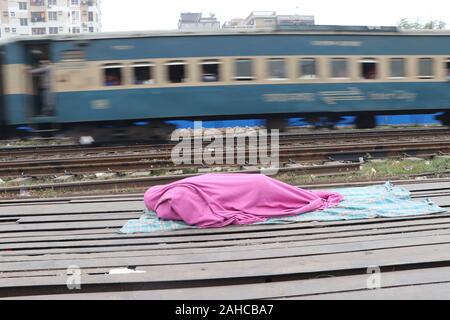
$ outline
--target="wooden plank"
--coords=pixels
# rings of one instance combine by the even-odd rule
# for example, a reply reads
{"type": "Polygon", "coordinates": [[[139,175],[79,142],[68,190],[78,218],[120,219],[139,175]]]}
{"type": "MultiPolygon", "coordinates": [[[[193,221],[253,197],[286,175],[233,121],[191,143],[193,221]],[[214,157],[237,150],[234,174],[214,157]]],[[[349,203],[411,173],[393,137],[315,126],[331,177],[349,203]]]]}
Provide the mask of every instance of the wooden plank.
{"type": "Polygon", "coordinates": [[[105,228],[98,228],[96,229],[90,229],[82,230],[84,229],[77,230],[49,231],[23,232],[0,233],[0,242],[6,241],[6,239],[27,239],[31,242],[33,238],[39,237],[48,236],[52,237],[53,236],[76,235],[93,234],[109,234],[114,233],[115,235],[118,231],[105,228]]]}
{"type": "Polygon", "coordinates": [[[155,265],[189,263],[195,263],[257,259],[263,259],[276,257],[299,256],[374,250],[389,248],[398,248],[408,246],[418,246],[450,243],[450,234],[445,235],[422,237],[408,237],[393,239],[365,240],[337,243],[318,242],[305,245],[301,242],[296,242],[255,245],[249,245],[237,247],[209,248],[190,249],[177,251],[169,250],[124,252],[116,254],[93,255],[89,254],[73,256],[69,255],[65,258],[54,259],[49,257],[37,260],[27,259],[23,261],[1,261],[0,268],[3,272],[12,271],[60,269],[64,266],[75,265],[85,268],[137,265],[155,265]]]}
{"type": "MultiPolygon", "coordinates": [[[[182,244],[168,248],[168,245],[147,245],[135,246],[101,247],[96,250],[96,248],[83,248],[82,253],[78,249],[71,249],[60,252],[36,254],[42,252],[18,252],[17,255],[3,255],[1,262],[39,261],[73,259],[100,259],[108,257],[145,256],[157,254],[160,255],[173,255],[180,254],[213,253],[219,251],[223,252],[228,251],[244,251],[252,249],[269,249],[282,248],[288,246],[293,246],[294,239],[292,242],[283,242],[255,243],[249,244],[236,241],[231,243],[228,241],[215,242],[215,246],[197,246],[191,243],[182,244]],[[33,253],[35,255],[27,255],[33,253]]],[[[380,235],[374,236],[364,236],[334,239],[330,238],[315,240],[301,241],[301,246],[306,247],[306,246],[338,244],[366,241],[392,240],[443,235],[450,235],[450,231],[434,231],[380,235]]]]}
{"type": "MultiPolygon", "coordinates": [[[[11,204],[34,203],[47,202],[51,203],[60,202],[66,202],[68,203],[72,201],[76,201],[103,200],[114,199],[119,196],[116,194],[112,194],[110,195],[94,195],[72,196],[61,197],[45,198],[30,198],[8,199],[0,199],[0,205],[5,204],[11,204]]],[[[120,197],[126,198],[130,197],[131,198],[137,198],[142,200],[143,196],[142,193],[132,193],[128,194],[120,194],[120,197]]]]}
{"type": "MultiPolygon", "coordinates": [[[[99,239],[97,236],[70,236],[78,238],[75,240],[64,239],[65,241],[50,242],[47,240],[40,242],[18,242],[10,243],[4,242],[0,244],[0,250],[19,250],[45,248],[83,247],[143,244],[165,244],[193,242],[200,242],[226,240],[246,240],[261,239],[256,241],[270,242],[281,241],[291,241],[293,238],[283,238],[290,236],[304,236],[300,239],[308,240],[326,238],[350,237],[352,236],[407,232],[431,230],[444,230],[450,228],[450,223],[424,224],[413,224],[413,226],[400,227],[395,221],[393,224],[381,225],[376,228],[372,226],[363,225],[329,228],[319,228],[303,230],[297,230],[295,229],[260,232],[251,232],[239,234],[219,234],[192,236],[188,236],[176,235],[176,233],[168,233],[167,236],[153,236],[152,234],[134,235],[136,236],[121,234],[105,236],[99,239]],[[87,237],[94,239],[84,240],[80,239],[77,237],[87,237]],[[276,237],[278,239],[270,239],[276,237]]],[[[77,223],[59,223],[66,229],[68,224],[72,225],[77,223]]],[[[93,224],[96,222],[81,222],[77,224],[93,224]]],[[[108,223],[114,224],[116,221],[108,221],[108,223]]],[[[21,227],[26,227],[29,225],[21,225],[21,227]]]]}
{"type": "Polygon", "coordinates": [[[110,228],[116,228],[118,232],[119,230],[128,220],[119,221],[115,220],[111,221],[107,220],[100,220],[102,221],[88,222],[65,222],[57,223],[35,224],[18,224],[10,226],[0,226],[0,232],[15,232],[20,231],[24,232],[33,231],[62,230],[68,230],[87,229],[110,228]]]}
{"type": "Polygon", "coordinates": [[[305,247],[300,243],[288,243],[283,247],[272,249],[254,247],[250,247],[245,251],[240,251],[236,250],[228,251],[216,250],[216,252],[200,252],[195,254],[187,253],[188,254],[167,255],[156,252],[146,255],[141,253],[137,256],[118,257],[98,259],[75,259],[19,262],[10,262],[0,263],[1,272],[15,271],[64,269],[72,265],[76,265],[82,268],[117,267],[138,266],[149,266],[186,264],[220,262],[296,257],[333,254],[388,249],[407,247],[418,247],[423,248],[430,245],[439,246],[450,249],[450,235],[444,236],[437,236],[391,240],[386,240],[363,242],[364,241],[339,244],[309,246],[305,247]]]}
{"type": "MultiPolygon", "coordinates": [[[[294,275],[325,272],[330,275],[345,270],[364,270],[369,266],[377,266],[381,267],[392,266],[418,265],[424,263],[450,262],[450,257],[449,253],[450,247],[449,243],[444,245],[422,246],[347,253],[269,259],[261,260],[245,260],[226,262],[222,262],[138,267],[137,269],[146,273],[122,275],[88,275],[83,277],[82,281],[84,285],[96,284],[155,283],[181,281],[224,279],[232,279],[252,277],[266,277],[284,275],[294,275]]],[[[66,286],[66,277],[54,277],[33,277],[9,279],[0,279],[0,287],[7,291],[13,288],[41,286],[66,286]]]]}
{"type": "MultiPolygon", "coordinates": [[[[304,298],[313,295],[317,295],[325,293],[337,293],[336,298],[341,299],[345,291],[353,291],[349,293],[375,294],[378,292],[367,291],[367,274],[344,276],[327,278],[296,280],[266,283],[258,283],[234,285],[184,288],[179,289],[128,291],[84,293],[83,289],[71,293],[63,294],[18,297],[6,299],[28,299],[47,300],[51,299],[70,300],[175,300],[240,300],[273,299],[284,297],[297,297],[304,298]]],[[[439,283],[439,284],[450,281],[450,267],[445,267],[438,268],[411,270],[391,272],[383,272],[381,275],[383,291],[390,288],[439,283]]],[[[426,292],[437,294],[436,288],[429,288],[426,292]]],[[[404,297],[403,294],[396,297],[404,297]]],[[[325,299],[331,295],[326,295],[325,299]]]]}
{"type": "Polygon", "coordinates": [[[450,297],[450,280],[446,280],[449,282],[431,284],[403,286],[394,288],[383,288],[375,290],[370,290],[345,292],[330,294],[325,294],[310,296],[304,296],[300,299],[307,300],[448,300],[450,297]]]}
{"type": "Polygon", "coordinates": [[[399,185],[400,186],[407,189],[412,192],[417,191],[424,191],[437,190],[450,189],[450,182],[437,182],[435,183],[418,183],[399,185]]]}
{"type": "Polygon", "coordinates": [[[16,221],[20,224],[40,223],[51,222],[82,222],[86,221],[107,220],[119,220],[138,219],[143,213],[124,213],[117,213],[95,214],[89,213],[85,214],[81,214],[71,215],[72,214],[65,215],[35,216],[27,217],[23,217],[16,221]]]}
{"type": "Polygon", "coordinates": [[[138,196],[140,197],[132,196],[128,197],[124,197],[117,195],[119,196],[113,197],[115,198],[99,199],[94,199],[72,200],[68,201],[72,204],[79,203],[90,203],[95,204],[110,203],[115,202],[134,201],[138,201],[143,202],[143,195],[138,196]]]}
{"type": "Polygon", "coordinates": [[[92,213],[103,213],[126,212],[142,212],[144,208],[143,201],[125,201],[127,202],[109,203],[105,203],[100,206],[95,204],[87,204],[83,203],[79,204],[65,204],[43,205],[38,204],[34,205],[4,207],[0,207],[0,217],[11,216],[24,216],[47,215],[62,215],[69,214],[92,213]]]}
{"type": "Polygon", "coordinates": [[[0,208],[4,208],[7,207],[11,208],[12,207],[17,207],[28,206],[31,204],[29,203],[33,203],[33,205],[38,205],[36,204],[43,205],[54,205],[69,204],[69,202],[67,201],[58,201],[50,202],[52,201],[49,201],[45,202],[34,202],[18,203],[8,203],[0,204],[0,208]]]}
{"type": "MultiPolygon", "coordinates": [[[[423,215],[419,216],[386,218],[381,218],[358,220],[337,221],[321,222],[315,222],[317,221],[277,225],[262,225],[240,226],[230,226],[225,228],[215,229],[194,229],[178,230],[173,234],[180,235],[193,234],[197,235],[201,234],[230,233],[239,233],[255,231],[291,229],[334,226],[338,225],[345,226],[343,225],[374,224],[381,222],[410,221],[439,219],[445,217],[450,217],[450,213],[443,213],[445,214],[423,215]]],[[[85,230],[80,228],[79,231],[75,230],[48,230],[20,232],[15,232],[9,231],[4,233],[0,232],[0,238],[8,238],[15,237],[24,238],[28,236],[51,235],[59,235],[63,236],[69,234],[83,234],[90,231],[89,229],[85,230]]],[[[170,232],[164,231],[165,232],[152,233],[153,236],[166,235],[170,232]]],[[[102,226],[98,226],[96,229],[102,228],[102,226]]]]}

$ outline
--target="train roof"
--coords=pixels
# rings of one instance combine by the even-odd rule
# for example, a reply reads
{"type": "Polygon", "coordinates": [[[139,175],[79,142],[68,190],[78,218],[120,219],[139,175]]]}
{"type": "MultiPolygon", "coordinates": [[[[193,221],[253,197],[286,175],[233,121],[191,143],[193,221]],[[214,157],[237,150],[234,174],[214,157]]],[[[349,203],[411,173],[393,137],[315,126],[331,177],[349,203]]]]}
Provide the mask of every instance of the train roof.
{"type": "Polygon", "coordinates": [[[200,31],[162,30],[140,31],[112,32],[105,32],[90,34],[72,34],[56,35],[22,36],[12,37],[6,40],[2,40],[1,44],[20,41],[42,41],[44,40],[57,41],[98,40],[103,39],[138,38],[155,37],[171,37],[194,36],[209,36],[216,35],[220,36],[233,35],[263,35],[272,34],[325,35],[383,35],[428,36],[450,36],[450,30],[403,30],[393,26],[347,26],[325,25],[302,26],[294,25],[288,25],[284,26],[278,26],[274,28],[261,28],[257,29],[237,28],[224,29],[209,31],[200,31]]]}

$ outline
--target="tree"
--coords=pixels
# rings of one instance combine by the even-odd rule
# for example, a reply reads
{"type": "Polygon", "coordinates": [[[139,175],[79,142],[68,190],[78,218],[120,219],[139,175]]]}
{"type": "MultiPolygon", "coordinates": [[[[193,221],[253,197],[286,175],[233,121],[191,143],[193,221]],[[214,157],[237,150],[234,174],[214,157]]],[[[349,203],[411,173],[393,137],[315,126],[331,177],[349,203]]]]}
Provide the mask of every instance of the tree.
{"type": "Polygon", "coordinates": [[[417,18],[416,21],[410,21],[409,19],[403,18],[398,24],[398,25],[401,29],[410,30],[441,30],[446,28],[446,24],[444,21],[438,20],[431,20],[424,23],[421,23],[417,18]]]}

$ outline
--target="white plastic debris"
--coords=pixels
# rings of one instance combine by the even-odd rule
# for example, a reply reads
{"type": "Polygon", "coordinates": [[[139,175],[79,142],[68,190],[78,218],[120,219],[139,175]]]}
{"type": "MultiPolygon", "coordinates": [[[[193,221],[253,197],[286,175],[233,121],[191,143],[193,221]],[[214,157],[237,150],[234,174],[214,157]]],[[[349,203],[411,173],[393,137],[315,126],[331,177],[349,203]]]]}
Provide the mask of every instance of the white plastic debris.
{"type": "Polygon", "coordinates": [[[91,136],[83,136],[79,138],[79,143],[82,145],[89,145],[95,142],[94,138],[91,136]]]}
{"type": "Polygon", "coordinates": [[[111,269],[109,273],[110,275],[125,274],[134,274],[139,273],[137,274],[146,273],[146,271],[141,270],[137,270],[126,268],[118,268],[116,269],[111,269]]]}

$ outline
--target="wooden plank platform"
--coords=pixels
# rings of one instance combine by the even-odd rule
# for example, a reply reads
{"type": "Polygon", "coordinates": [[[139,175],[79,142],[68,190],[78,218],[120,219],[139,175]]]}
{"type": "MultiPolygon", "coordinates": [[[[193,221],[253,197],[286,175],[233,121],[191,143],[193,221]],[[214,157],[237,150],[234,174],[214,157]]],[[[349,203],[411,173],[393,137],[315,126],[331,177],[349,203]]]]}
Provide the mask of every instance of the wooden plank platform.
{"type": "MultiPolygon", "coordinates": [[[[201,230],[197,229],[134,235],[121,235],[118,230],[127,220],[140,217],[143,206],[137,195],[95,197],[84,199],[71,198],[40,201],[0,201],[0,299],[215,299],[397,299],[401,298],[432,299],[450,299],[450,213],[417,217],[327,222],[313,222],[284,225],[264,225],[201,230]],[[381,289],[370,290],[367,285],[369,279],[368,268],[376,267],[381,269],[380,279],[381,289]],[[69,290],[67,282],[74,278],[71,272],[79,269],[82,290],[69,290]],[[112,270],[128,268],[130,274],[110,274],[112,270]]],[[[444,207],[450,207],[450,183],[422,184],[407,184],[416,199],[429,198],[444,207]]]]}

